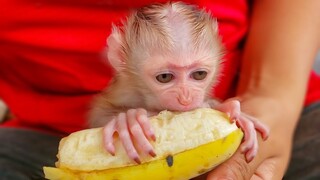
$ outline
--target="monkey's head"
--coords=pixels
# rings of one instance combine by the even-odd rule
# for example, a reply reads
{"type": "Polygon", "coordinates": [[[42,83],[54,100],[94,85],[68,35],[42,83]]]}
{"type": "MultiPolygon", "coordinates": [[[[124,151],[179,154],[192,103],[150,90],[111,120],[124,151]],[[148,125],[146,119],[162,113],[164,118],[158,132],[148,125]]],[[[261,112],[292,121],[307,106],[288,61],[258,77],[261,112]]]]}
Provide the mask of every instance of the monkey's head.
{"type": "Polygon", "coordinates": [[[211,89],[217,79],[217,75],[219,71],[221,62],[222,48],[217,29],[217,22],[212,18],[210,14],[191,5],[175,2],[176,3],[156,4],[141,8],[129,16],[123,27],[118,28],[114,27],[113,31],[108,40],[108,60],[118,73],[118,78],[126,79],[128,82],[137,86],[136,90],[141,93],[147,107],[157,109],[166,109],[180,111],[187,111],[202,106],[205,99],[210,95],[211,89]]]}

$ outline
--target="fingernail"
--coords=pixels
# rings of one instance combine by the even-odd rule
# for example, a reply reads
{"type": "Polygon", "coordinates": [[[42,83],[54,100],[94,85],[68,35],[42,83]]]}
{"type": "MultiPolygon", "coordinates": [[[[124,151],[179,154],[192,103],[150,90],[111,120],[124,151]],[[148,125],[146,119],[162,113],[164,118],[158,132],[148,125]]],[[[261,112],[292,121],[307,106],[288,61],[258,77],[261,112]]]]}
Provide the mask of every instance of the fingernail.
{"type": "Polygon", "coordinates": [[[150,150],[149,153],[149,155],[153,156],[151,157],[156,157],[156,153],[152,150],[150,150]]]}
{"type": "Polygon", "coordinates": [[[109,153],[113,156],[115,156],[115,150],[112,144],[108,144],[108,146],[106,148],[109,153]]]}
{"type": "Polygon", "coordinates": [[[246,146],[241,146],[241,153],[244,153],[248,151],[248,147],[246,146]]]}
{"type": "Polygon", "coordinates": [[[264,134],[263,139],[264,141],[268,139],[269,135],[268,134],[264,134]]]}
{"type": "Polygon", "coordinates": [[[156,141],[156,136],[153,134],[151,134],[151,139],[154,141],[156,141]]]}
{"type": "Polygon", "coordinates": [[[134,161],[138,164],[141,164],[141,162],[139,158],[137,157],[135,159],[134,157],[134,161]]]}
{"type": "Polygon", "coordinates": [[[115,156],[115,151],[113,148],[111,149],[106,150],[113,156],[115,156]]]}
{"type": "Polygon", "coordinates": [[[235,121],[238,128],[241,128],[240,122],[239,121],[235,121]]]}
{"type": "Polygon", "coordinates": [[[248,163],[252,161],[254,157],[250,155],[249,155],[247,156],[246,157],[246,162],[248,163]]]}

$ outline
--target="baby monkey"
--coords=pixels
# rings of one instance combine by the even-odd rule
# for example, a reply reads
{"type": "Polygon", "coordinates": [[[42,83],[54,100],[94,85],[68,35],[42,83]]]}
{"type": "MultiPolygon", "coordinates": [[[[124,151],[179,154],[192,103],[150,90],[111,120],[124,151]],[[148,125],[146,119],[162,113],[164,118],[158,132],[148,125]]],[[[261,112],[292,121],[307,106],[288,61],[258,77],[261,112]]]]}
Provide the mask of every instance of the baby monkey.
{"type": "Polygon", "coordinates": [[[112,137],[117,133],[129,157],[136,162],[140,163],[139,152],[156,156],[150,141],[155,140],[155,134],[147,118],[163,110],[178,111],[188,111],[196,108],[209,107],[225,112],[243,130],[245,135],[241,148],[248,162],[252,160],[256,154],[258,148],[257,131],[261,133],[263,139],[266,139],[269,133],[265,125],[240,111],[240,103],[236,100],[231,100],[224,102],[218,102],[210,97],[210,93],[218,78],[222,56],[222,47],[218,33],[217,23],[206,10],[201,10],[194,6],[178,2],[172,2],[165,4],[155,4],[140,8],[129,16],[122,27],[114,27],[112,32],[107,41],[108,48],[107,57],[110,64],[116,71],[116,75],[108,88],[97,97],[90,113],[89,123],[91,127],[104,126],[104,142],[106,150],[113,155],[116,153],[112,137]]]}

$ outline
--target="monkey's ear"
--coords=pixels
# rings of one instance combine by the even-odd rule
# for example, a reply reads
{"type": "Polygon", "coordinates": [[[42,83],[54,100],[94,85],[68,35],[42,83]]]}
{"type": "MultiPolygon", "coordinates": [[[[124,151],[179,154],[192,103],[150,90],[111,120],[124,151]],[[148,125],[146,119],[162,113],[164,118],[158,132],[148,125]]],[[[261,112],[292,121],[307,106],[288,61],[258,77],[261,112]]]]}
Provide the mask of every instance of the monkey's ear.
{"type": "Polygon", "coordinates": [[[115,70],[119,72],[120,71],[124,68],[125,62],[125,61],[121,55],[122,39],[122,35],[118,28],[114,27],[113,28],[111,35],[108,37],[107,42],[107,57],[110,64],[115,70]]]}

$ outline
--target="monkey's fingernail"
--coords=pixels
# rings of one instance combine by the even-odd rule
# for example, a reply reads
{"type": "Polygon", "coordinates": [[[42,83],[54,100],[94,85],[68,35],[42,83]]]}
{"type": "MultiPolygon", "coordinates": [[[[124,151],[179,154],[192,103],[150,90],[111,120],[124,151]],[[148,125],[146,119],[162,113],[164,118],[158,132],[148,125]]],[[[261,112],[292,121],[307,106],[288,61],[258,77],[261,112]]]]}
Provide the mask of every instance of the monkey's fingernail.
{"type": "Polygon", "coordinates": [[[241,153],[245,153],[246,152],[246,148],[241,147],[243,148],[241,148],[241,153]]]}
{"type": "Polygon", "coordinates": [[[251,156],[247,157],[246,158],[247,163],[251,162],[253,159],[253,157],[251,156]]]}
{"type": "Polygon", "coordinates": [[[261,135],[263,140],[266,141],[268,139],[269,135],[269,133],[268,132],[264,132],[264,134],[262,131],[261,135]]]}
{"type": "Polygon", "coordinates": [[[141,164],[141,162],[139,158],[137,157],[135,159],[134,157],[134,161],[138,164],[141,164]]]}
{"type": "Polygon", "coordinates": [[[113,156],[115,156],[115,150],[112,144],[108,144],[108,146],[106,148],[109,153],[113,156]]]}
{"type": "Polygon", "coordinates": [[[156,153],[152,150],[150,150],[149,153],[149,155],[153,156],[151,157],[156,157],[156,153]]]}
{"type": "Polygon", "coordinates": [[[250,155],[246,155],[246,162],[248,163],[252,161],[254,157],[255,156],[250,155]]]}
{"type": "Polygon", "coordinates": [[[240,122],[239,121],[235,121],[236,124],[238,128],[241,128],[240,122]]]}
{"type": "Polygon", "coordinates": [[[245,146],[241,146],[241,150],[240,148],[242,154],[243,153],[244,153],[248,151],[249,149],[249,147],[245,146]]]}
{"type": "Polygon", "coordinates": [[[156,141],[156,136],[153,134],[150,135],[150,136],[153,141],[156,141]]]}
{"type": "Polygon", "coordinates": [[[109,153],[113,156],[115,156],[115,150],[113,148],[112,150],[108,150],[109,153]]]}

